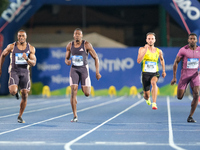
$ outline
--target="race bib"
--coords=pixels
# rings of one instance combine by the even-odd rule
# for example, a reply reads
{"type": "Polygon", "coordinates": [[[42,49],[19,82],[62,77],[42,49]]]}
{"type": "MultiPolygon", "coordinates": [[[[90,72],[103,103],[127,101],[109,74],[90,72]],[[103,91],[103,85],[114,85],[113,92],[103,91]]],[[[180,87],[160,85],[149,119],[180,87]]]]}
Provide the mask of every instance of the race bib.
{"type": "MultiPolygon", "coordinates": [[[[22,57],[23,55],[23,53],[15,53],[15,64],[27,64],[27,61],[22,57]]],[[[28,58],[28,54],[26,52],[26,54],[28,58]]]]}
{"type": "Polygon", "coordinates": [[[145,60],[145,64],[144,71],[147,72],[155,73],[156,71],[156,62],[146,61],[145,60]]]}
{"type": "Polygon", "coordinates": [[[199,65],[199,59],[197,58],[188,58],[187,61],[187,68],[194,69],[198,69],[199,65]]]}
{"type": "Polygon", "coordinates": [[[79,56],[75,55],[73,56],[72,57],[72,64],[75,66],[83,66],[83,56],[79,56]]]}

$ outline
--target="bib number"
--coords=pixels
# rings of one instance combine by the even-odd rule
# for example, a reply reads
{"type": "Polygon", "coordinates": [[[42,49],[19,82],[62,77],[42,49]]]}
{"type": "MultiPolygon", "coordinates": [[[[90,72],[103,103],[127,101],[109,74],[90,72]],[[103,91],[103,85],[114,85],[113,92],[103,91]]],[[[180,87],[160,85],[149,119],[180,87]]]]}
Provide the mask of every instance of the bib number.
{"type": "MultiPolygon", "coordinates": [[[[27,64],[27,61],[22,57],[23,55],[23,53],[15,53],[15,64],[27,64]]],[[[28,58],[28,54],[26,52],[26,54],[28,58]]]]}
{"type": "Polygon", "coordinates": [[[73,57],[72,55],[72,64],[75,66],[83,66],[83,56],[78,56],[74,55],[73,57]]]}
{"type": "Polygon", "coordinates": [[[198,69],[199,65],[199,59],[197,58],[188,58],[187,61],[187,68],[192,69],[198,69]]]}
{"type": "Polygon", "coordinates": [[[156,71],[156,62],[146,61],[145,64],[144,71],[147,72],[155,73],[156,71]]]}

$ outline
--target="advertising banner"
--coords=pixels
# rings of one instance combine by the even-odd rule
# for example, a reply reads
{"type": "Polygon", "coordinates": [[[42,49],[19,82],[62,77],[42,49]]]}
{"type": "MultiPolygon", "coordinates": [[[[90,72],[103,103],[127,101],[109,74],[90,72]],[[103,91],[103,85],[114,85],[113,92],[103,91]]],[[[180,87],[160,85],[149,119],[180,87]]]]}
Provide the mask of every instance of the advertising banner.
{"type": "Polygon", "coordinates": [[[174,19],[176,21],[181,25],[183,29],[184,29],[189,33],[193,32],[197,34],[198,38],[198,43],[196,44],[200,45],[200,37],[199,39],[200,33],[199,35],[200,29],[200,25],[199,27],[200,21],[200,5],[199,1],[195,0],[162,0],[161,3],[163,6],[174,19]]]}
{"type": "MultiPolygon", "coordinates": [[[[133,47],[129,48],[95,48],[99,58],[100,65],[99,70],[100,68],[100,73],[103,77],[98,81],[96,78],[96,72],[93,58],[89,57],[88,59],[90,76],[92,85],[96,91],[108,90],[110,86],[115,86],[116,90],[119,91],[126,87],[128,89],[132,86],[136,86],[137,88],[142,90],[141,77],[141,64],[137,64],[137,59],[138,51],[139,47],[133,47]]],[[[49,86],[51,91],[56,95],[56,93],[64,94],[67,86],[69,86],[69,78],[70,66],[65,65],[65,58],[66,48],[47,48],[45,49],[37,49],[36,54],[37,60],[37,65],[32,68],[32,72],[33,94],[41,94],[42,90],[42,86],[46,85],[49,86]],[[64,92],[57,92],[62,91],[64,92]]],[[[160,48],[163,50],[166,66],[166,70],[167,76],[163,79],[161,75],[158,82],[158,87],[162,88],[168,86],[172,79],[173,75],[173,65],[175,57],[178,52],[179,48],[160,48]]],[[[159,63],[160,75],[162,74],[162,68],[159,63]]],[[[180,69],[179,69],[177,75],[178,80],[179,76],[180,69]]],[[[165,92],[163,94],[170,94],[165,92]]]]}

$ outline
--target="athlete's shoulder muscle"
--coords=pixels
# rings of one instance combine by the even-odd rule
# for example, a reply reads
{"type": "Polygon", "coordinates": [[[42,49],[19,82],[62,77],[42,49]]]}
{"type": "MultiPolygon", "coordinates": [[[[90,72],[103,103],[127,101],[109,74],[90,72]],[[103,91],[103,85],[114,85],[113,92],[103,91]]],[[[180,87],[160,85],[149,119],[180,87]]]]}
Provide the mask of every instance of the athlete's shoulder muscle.
{"type": "Polygon", "coordinates": [[[70,51],[72,46],[72,42],[69,42],[66,47],[66,50],[69,51],[70,51]]]}

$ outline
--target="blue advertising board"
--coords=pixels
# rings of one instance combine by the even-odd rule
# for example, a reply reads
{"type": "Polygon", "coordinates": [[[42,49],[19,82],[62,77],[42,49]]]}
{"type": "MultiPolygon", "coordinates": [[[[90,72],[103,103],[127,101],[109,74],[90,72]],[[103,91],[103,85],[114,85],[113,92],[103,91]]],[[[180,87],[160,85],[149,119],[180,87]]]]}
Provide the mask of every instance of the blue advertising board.
{"type": "MultiPolygon", "coordinates": [[[[137,59],[138,51],[139,47],[132,47],[130,48],[95,48],[98,55],[100,64],[99,68],[102,78],[98,81],[95,74],[96,72],[93,58],[89,57],[88,60],[90,76],[92,85],[95,90],[108,89],[112,85],[116,87],[116,90],[120,90],[125,86],[129,87],[134,86],[138,88],[142,88],[141,79],[141,64],[137,64],[137,59]]],[[[66,48],[41,48],[36,51],[37,62],[36,66],[32,68],[32,80],[33,84],[41,82],[41,85],[48,85],[52,91],[61,89],[69,86],[69,78],[70,66],[65,65],[65,58],[66,48]]],[[[160,77],[158,82],[158,86],[161,87],[166,85],[170,83],[172,79],[173,75],[173,65],[175,57],[178,52],[179,48],[164,48],[163,46],[162,50],[164,55],[166,66],[166,70],[167,76],[164,78],[160,77]]],[[[162,68],[159,63],[160,74],[162,74],[162,68]]],[[[179,68],[177,75],[181,72],[179,68]]],[[[176,77],[179,79],[179,76],[176,77]]]]}

